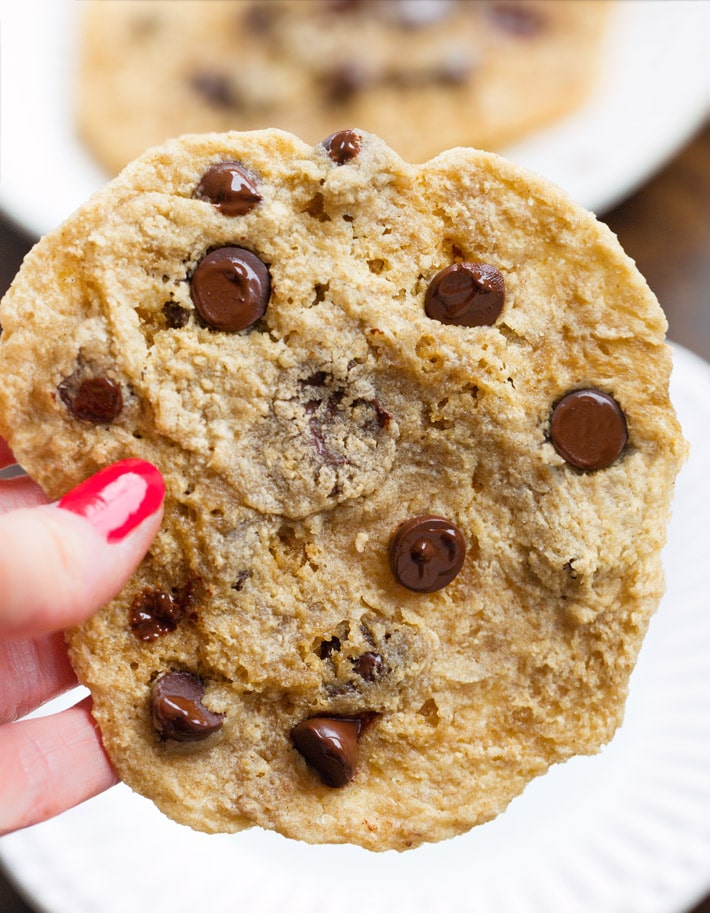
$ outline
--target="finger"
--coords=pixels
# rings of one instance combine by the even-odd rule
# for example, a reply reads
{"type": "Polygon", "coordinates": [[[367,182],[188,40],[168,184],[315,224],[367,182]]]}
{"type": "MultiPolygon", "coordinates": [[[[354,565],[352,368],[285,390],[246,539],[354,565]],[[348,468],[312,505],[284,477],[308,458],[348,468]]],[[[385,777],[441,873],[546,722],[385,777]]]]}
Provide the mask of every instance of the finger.
{"type": "Polygon", "coordinates": [[[13,464],[16,462],[15,458],[6,441],[2,438],[0,438],[0,469],[13,464]]]}
{"type": "Polygon", "coordinates": [[[3,775],[0,779],[0,834],[45,820],[97,794],[113,785],[117,780],[103,749],[99,735],[90,713],[90,698],[58,714],[0,726],[0,756],[3,760],[3,775]]]}
{"type": "Polygon", "coordinates": [[[47,497],[39,486],[27,476],[8,479],[0,479],[0,514],[26,507],[33,507],[47,503],[47,497]]]}
{"type": "Polygon", "coordinates": [[[0,633],[11,639],[35,637],[79,623],[116,595],[123,587],[147,550],[160,524],[164,491],[162,476],[154,466],[141,460],[125,460],[108,467],[75,488],[56,503],[0,515],[0,633]]]}
{"type": "Polygon", "coordinates": [[[0,724],[16,720],[40,706],[48,700],[76,685],[77,679],[69,661],[63,634],[58,633],[34,640],[16,640],[0,641],[0,724]]]}

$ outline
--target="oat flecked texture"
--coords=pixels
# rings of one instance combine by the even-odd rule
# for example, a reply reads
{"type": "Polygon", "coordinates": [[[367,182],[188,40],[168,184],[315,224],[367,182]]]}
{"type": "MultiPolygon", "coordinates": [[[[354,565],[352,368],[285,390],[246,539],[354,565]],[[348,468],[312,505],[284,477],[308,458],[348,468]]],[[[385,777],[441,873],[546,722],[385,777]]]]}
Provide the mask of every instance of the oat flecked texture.
{"type": "Polygon", "coordinates": [[[499,814],[530,780],[571,755],[596,753],[621,722],[629,675],[663,587],[661,559],[674,479],[686,450],[667,392],[671,360],[660,306],[610,231],[551,185],[491,154],[455,148],[418,167],[407,164],[375,136],[359,131],[361,151],[344,165],[283,131],[185,136],[147,152],[32,250],[0,307],[0,431],[31,475],[55,498],[112,460],[139,456],[160,466],[167,484],[165,521],[150,552],[122,594],[68,637],[78,678],[89,686],[106,747],[121,778],[177,820],[204,831],[234,831],[254,824],[311,842],[352,842],[373,850],[404,849],[456,835],[499,814]],[[191,277],[206,252],[229,245],[247,248],[267,264],[273,286],[265,316],[248,329],[223,333],[204,324],[191,303],[191,277]],[[550,411],[565,393],[587,386],[613,396],[625,414],[629,443],[608,468],[582,472],[565,462],[550,441],[550,411]],[[401,522],[434,514],[455,523],[466,541],[466,558],[455,580],[433,593],[412,592],[394,579],[388,547],[401,522]],[[447,325],[425,315],[425,291],[439,270],[462,261],[491,264],[505,277],[506,303],[493,326],[447,325]],[[188,672],[202,684],[204,705],[224,723],[204,741],[176,744],[153,727],[150,688],[166,672],[188,672]],[[343,786],[329,787],[294,746],[290,731],[302,721],[323,716],[361,720],[355,776],[343,786]],[[194,193],[208,167],[222,161],[239,161],[263,197],[246,215],[227,216],[194,193]],[[104,378],[121,387],[123,409],[112,421],[98,424],[78,418],[68,409],[66,390],[86,378],[104,378]],[[184,610],[176,628],[146,642],[130,628],[131,611],[149,592],[171,598],[184,610]]]}

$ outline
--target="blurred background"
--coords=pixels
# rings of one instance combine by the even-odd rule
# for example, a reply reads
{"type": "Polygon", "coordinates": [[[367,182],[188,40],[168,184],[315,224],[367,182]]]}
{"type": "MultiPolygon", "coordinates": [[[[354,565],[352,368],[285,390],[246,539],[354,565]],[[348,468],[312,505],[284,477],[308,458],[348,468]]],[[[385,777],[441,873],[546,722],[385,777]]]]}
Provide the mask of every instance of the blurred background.
{"type": "MultiPolygon", "coordinates": [[[[708,0],[298,0],[23,0],[23,4],[0,2],[1,91],[0,124],[0,294],[4,294],[34,240],[58,223],[142,148],[182,131],[277,126],[292,130],[313,144],[340,127],[376,129],[407,159],[420,162],[449,145],[475,145],[496,150],[556,181],[612,228],[658,297],[668,319],[670,340],[710,361],[710,128],[708,124],[710,7],[708,0]]],[[[710,913],[710,756],[704,741],[705,781],[693,802],[704,803],[706,825],[691,833],[678,817],[674,847],[652,865],[673,864],[688,877],[651,907],[631,896],[612,909],[624,913],[710,913]]],[[[68,913],[69,907],[49,907],[36,868],[17,867],[18,853],[0,838],[0,913],[68,913]]],[[[709,706],[697,731],[710,737],[709,706]]],[[[578,907],[590,913],[612,913],[610,908],[578,907]]],[[[461,910],[441,896],[441,910],[461,910]]],[[[706,365],[693,368],[707,385],[706,365]]],[[[710,681],[710,658],[702,673],[710,681]]]]}

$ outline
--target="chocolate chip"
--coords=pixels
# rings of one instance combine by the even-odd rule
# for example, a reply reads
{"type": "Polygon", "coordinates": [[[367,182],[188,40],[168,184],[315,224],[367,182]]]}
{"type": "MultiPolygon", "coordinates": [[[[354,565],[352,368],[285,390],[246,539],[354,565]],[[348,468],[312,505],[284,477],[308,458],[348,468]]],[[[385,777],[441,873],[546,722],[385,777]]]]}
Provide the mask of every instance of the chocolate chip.
{"type": "Polygon", "coordinates": [[[212,72],[197,72],[190,78],[190,85],[204,100],[215,108],[228,109],[234,109],[239,107],[239,101],[228,77],[224,74],[212,72]]]}
{"type": "Polygon", "coordinates": [[[353,670],[366,681],[374,681],[382,673],[384,665],[382,657],[380,654],[373,651],[369,651],[356,658],[353,663],[353,670]]]}
{"type": "Polygon", "coordinates": [[[130,611],[129,620],[130,627],[134,635],[140,640],[147,642],[153,641],[176,628],[187,610],[183,599],[177,598],[172,594],[158,588],[146,587],[134,598],[130,611]]]}
{"type": "Polygon", "coordinates": [[[361,150],[362,142],[361,136],[354,130],[347,129],[335,133],[326,138],[322,144],[331,160],[338,165],[342,165],[347,163],[357,156],[361,150]]]}
{"type": "Polygon", "coordinates": [[[493,24],[502,31],[506,32],[515,37],[524,38],[534,37],[543,31],[546,26],[546,20],[541,10],[532,3],[519,0],[501,0],[487,6],[488,15],[493,24]]]}
{"type": "Polygon", "coordinates": [[[83,379],[77,384],[74,376],[65,379],[58,387],[58,391],[62,400],[73,415],[78,419],[96,424],[107,424],[115,420],[121,412],[123,407],[123,399],[120,385],[107,377],[92,377],[83,379]]]}
{"type": "Polygon", "coordinates": [[[270,297],[271,287],[269,269],[255,254],[241,247],[223,247],[208,254],[200,261],[191,279],[191,294],[194,305],[207,324],[219,330],[236,331],[251,326],[264,315],[270,297]]]}
{"type": "Polygon", "coordinates": [[[334,105],[344,105],[352,102],[354,98],[366,85],[368,81],[368,75],[362,65],[356,62],[345,62],[323,73],[320,78],[320,83],[323,88],[327,102],[334,105]]]}
{"type": "Polygon", "coordinates": [[[202,704],[204,689],[202,684],[192,673],[182,672],[169,672],[158,678],[154,683],[151,690],[151,708],[153,725],[163,738],[181,742],[203,741],[222,727],[224,718],[222,714],[213,713],[202,704]]]}
{"type": "Polygon", "coordinates": [[[189,321],[189,310],[172,301],[167,301],[163,307],[163,312],[167,327],[171,329],[179,329],[185,327],[189,321]]]}
{"type": "Polygon", "coordinates": [[[213,204],[219,211],[228,216],[244,215],[252,210],[263,198],[256,188],[255,181],[238,162],[221,162],[211,166],[202,178],[195,192],[197,198],[213,204]]]}
{"type": "Polygon", "coordinates": [[[334,788],[344,786],[354,778],[357,764],[358,748],[357,743],[361,728],[361,722],[356,719],[351,719],[328,717],[316,717],[302,722],[293,727],[290,734],[293,744],[309,765],[316,771],[323,783],[334,788]]]}
{"type": "Polygon", "coordinates": [[[489,264],[481,263],[462,262],[452,264],[438,273],[431,282],[425,296],[425,313],[431,318],[450,325],[473,326],[493,325],[503,309],[505,294],[504,278],[497,268],[489,264]]]}
{"type": "Polygon", "coordinates": [[[276,18],[274,9],[267,7],[262,3],[258,3],[249,7],[244,15],[243,22],[246,29],[253,34],[259,36],[266,35],[272,31],[276,18]]]}
{"type": "Polygon", "coordinates": [[[231,588],[238,592],[242,590],[246,582],[252,575],[251,570],[243,570],[238,573],[235,583],[234,581],[231,588]]]}
{"type": "Polygon", "coordinates": [[[553,409],[550,425],[550,439],[557,452],[572,466],[585,470],[598,470],[610,466],[620,455],[628,440],[626,420],[622,409],[613,397],[596,389],[591,388],[572,391],[559,400],[553,409]]]}
{"type": "Polygon", "coordinates": [[[337,652],[341,649],[341,640],[336,636],[327,641],[322,641],[319,650],[319,655],[321,659],[327,659],[332,653],[337,652]]]}
{"type": "Polygon", "coordinates": [[[456,577],[463,565],[466,549],[465,541],[459,529],[451,522],[441,517],[425,515],[408,520],[399,527],[390,543],[389,558],[392,573],[399,583],[413,591],[431,593],[444,587],[456,577]]]}
{"type": "Polygon", "coordinates": [[[335,13],[349,13],[358,10],[364,6],[367,0],[322,0],[322,4],[326,10],[335,13]]]}

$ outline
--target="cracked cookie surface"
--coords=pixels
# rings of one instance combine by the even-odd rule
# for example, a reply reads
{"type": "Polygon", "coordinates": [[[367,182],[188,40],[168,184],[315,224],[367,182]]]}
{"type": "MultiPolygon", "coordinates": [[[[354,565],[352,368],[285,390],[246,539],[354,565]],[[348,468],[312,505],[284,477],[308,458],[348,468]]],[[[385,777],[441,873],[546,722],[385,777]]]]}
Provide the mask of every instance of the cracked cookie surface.
{"type": "Polygon", "coordinates": [[[454,149],[421,166],[408,165],[373,134],[347,130],[312,148],[286,133],[270,131],[185,137],[148,152],[32,250],[0,308],[0,430],[23,465],[54,498],[114,459],[139,456],[161,467],[167,486],[165,522],[142,566],[120,596],[68,637],[76,672],[91,689],[104,743],[121,777],[175,819],[206,831],[233,831],[255,824],[312,842],[353,842],[372,849],[403,849],[455,835],[500,813],[529,780],[574,754],[596,752],[621,721],[629,674],[663,586],[660,558],[674,478],[686,450],[668,396],[670,357],[661,308],[611,233],[554,187],[490,154],[454,149]],[[215,166],[230,178],[204,179],[215,166]]]}

